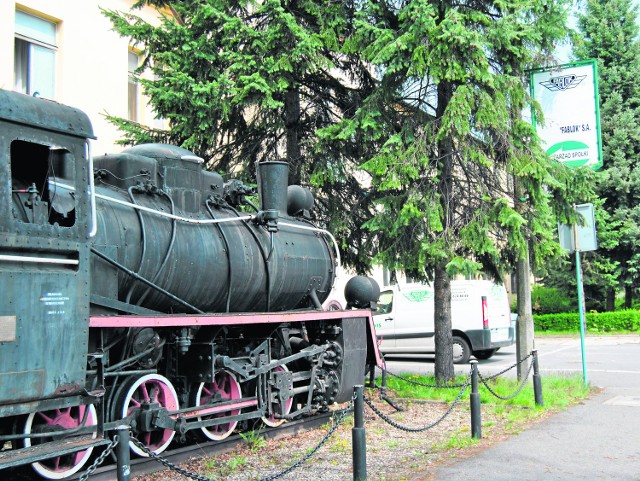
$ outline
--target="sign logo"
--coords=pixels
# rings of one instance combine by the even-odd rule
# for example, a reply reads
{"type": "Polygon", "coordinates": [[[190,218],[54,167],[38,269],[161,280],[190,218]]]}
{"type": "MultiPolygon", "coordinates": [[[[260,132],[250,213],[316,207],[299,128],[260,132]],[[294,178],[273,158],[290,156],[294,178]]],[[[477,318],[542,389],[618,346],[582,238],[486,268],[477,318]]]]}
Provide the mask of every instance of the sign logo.
{"type": "Polygon", "coordinates": [[[551,77],[548,81],[540,82],[540,84],[546,88],[551,91],[563,91],[577,87],[587,76],[585,75],[580,76],[574,74],[557,77],[551,77]]]}
{"type": "Polygon", "coordinates": [[[413,292],[403,293],[405,297],[412,302],[423,302],[433,297],[433,292],[426,290],[411,291],[413,292]]]}

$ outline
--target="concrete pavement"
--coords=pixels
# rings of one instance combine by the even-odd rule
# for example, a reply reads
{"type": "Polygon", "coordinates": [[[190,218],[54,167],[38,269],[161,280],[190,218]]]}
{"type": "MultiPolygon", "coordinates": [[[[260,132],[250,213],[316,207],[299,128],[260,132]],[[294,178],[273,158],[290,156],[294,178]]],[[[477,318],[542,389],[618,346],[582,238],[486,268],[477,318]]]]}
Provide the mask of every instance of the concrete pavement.
{"type": "MultiPolygon", "coordinates": [[[[603,392],[564,412],[553,416],[541,423],[469,458],[443,466],[435,470],[427,479],[454,481],[477,480],[506,481],[552,481],[597,480],[640,481],[640,369],[616,369],[620,360],[615,355],[610,359],[598,359],[594,349],[595,368],[588,372],[591,385],[602,387],[603,392]]],[[[621,347],[613,350],[623,357],[633,355],[640,366],[640,336],[619,343],[621,347]]],[[[600,342],[615,343],[620,341],[611,336],[600,342]]],[[[595,343],[587,341],[587,360],[589,368],[590,345],[595,343]]],[[[541,360],[544,365],[544,350],[537,346],[541,353],[541,360]]]]}

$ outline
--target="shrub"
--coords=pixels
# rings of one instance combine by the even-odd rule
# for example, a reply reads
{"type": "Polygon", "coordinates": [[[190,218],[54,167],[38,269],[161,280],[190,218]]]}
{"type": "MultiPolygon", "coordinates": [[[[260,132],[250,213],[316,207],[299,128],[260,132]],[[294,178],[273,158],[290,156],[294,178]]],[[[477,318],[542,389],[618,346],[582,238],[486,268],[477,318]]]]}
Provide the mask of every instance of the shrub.
{"type": "MultiPolygon", "coordinates": [[[[587,331],[592,332],[638,331],[640,331],[640,312],[635,310],[622,310],[620,311],[597,313],[587,313],[586,317],[587,331]]],[[[534,325],[536,330],[541,331],[572,331],[576,332],[580,330],[579,313],[560,313],[556,314],[534,315],[534,325]]]]}
{"type": "Polygon", "coordinates": [[[577,308],[573,304],[572,299],[563,291],[557,288],[547,287],[540,285],[534,285],[532,289],[532,309],[535,314],[545,314],[564,313],[573,311],[577,308]]]}

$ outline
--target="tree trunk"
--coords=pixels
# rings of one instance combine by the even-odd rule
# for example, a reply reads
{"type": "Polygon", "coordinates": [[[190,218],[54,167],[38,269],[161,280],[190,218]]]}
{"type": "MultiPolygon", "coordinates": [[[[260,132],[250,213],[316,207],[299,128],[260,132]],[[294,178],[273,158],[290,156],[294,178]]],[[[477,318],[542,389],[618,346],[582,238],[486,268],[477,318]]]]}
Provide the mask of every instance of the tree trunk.
{"type": "MultiPolygon", "coordinates": [[[[529,259],[527,250],[526,254],[517,263],[516,271],[517,281],[517,295],[518,313],[516,339],[516,346],[517,360],[521,360],[530,354],[534,347],[534,326],[532,314],[529,259]]],[[[518,380],[522,380],[528,372],[531,361],[518,364],[517,371],[518,380]]]]}
{"type": "MultiPolygon", "coordinates": [[[[435,345],[436,349],[435,370],[436,379],[438,383],[453,379],[455,375],[453,363],[451,320],[451,291],[450,280],[446,270],[446,265],[449,260],[447,252],[435,267],[434,292],[435,310],[434,315],[435,345]]],[[[448,239],[458,234],[453,229],[455,210],[452,202],[453,194],[453,174],[452,170],[454,150],[453,142],[450,138],[446,137],[438,142],[438,174],[440,179],[438,188],[442,217],[443,236],[448,239]]],[[[442,119],[453,95],[454,86],[451,82],[441,81],[437,89],[437,104],[436,115],[438,119],[442,119]]]]}
{"type": "MultiPolygon", "coordinates": [[[[524,358],[530,354],[534,347],[534,326],[532,314],[529,254],[528,244],[525,251],[517,262],[516,267],[517,295],[517,312],[518,314],[516,336],[516,352],[518,361],[524,358]]],[[[531,361],[531,360],[518,364],[517,371],[517,376],[520,381],[527,375],[531,361]]],[[[518,179],[514,179],[516,205],[519,206],[518,199],[523,197],[522,187],[518,179]]]]}
{"type": "Polygon", "coordinates": [[[289,185],[298,185],[301,183],[302,159],[300,143],[300,120],[301,114],[300,95],[297,89],[289,90],[285,95],[285,118],[286,140],[286,159],[289,163],[289,185]]]}
{"type": "Polygon", "coordinates": [[[625,286],[625,296],[624,305],[626,309],[631,309],[633,304],[634,290],[632,286],[625,286]]]}
{"type": "Polygon", "coordinates": [[[606,311],[611,312],[615,310],[615,298],[616,292],[614,288],[608,288],[606,292],[606,296],[605,303],[606,301],[605,309],[606,311]]]}
{"type": "Polygon", "coordinates": [[[453,362],[452,339],[451,310],[451,289],[450,280],[443,264],[435,268],[434,291],[434,314],[435,348],[436,353],[435,360],[435,376],[438,383],[442,383],[454,378],[455,375],[453,362]]]}

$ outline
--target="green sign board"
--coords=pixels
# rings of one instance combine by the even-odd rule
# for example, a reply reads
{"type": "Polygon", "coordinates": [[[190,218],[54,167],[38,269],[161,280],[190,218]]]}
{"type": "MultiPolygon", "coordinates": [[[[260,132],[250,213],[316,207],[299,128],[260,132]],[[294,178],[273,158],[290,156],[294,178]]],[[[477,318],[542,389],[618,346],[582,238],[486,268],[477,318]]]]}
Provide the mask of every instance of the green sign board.
{"type": "Polygon", "coordinates": [[[544,123],[537,122],[534,114],[532,120],[542,144],[549,155],[558,162],[565,164],[570,168],[587,167],[597,170],[602,166],[602,148],[600,132],[599,100],[597,78],[597,65],[594,59],[585,61],[532,71],[530,75],[531,96],[539,103],[544,116],[544,123]]]}

